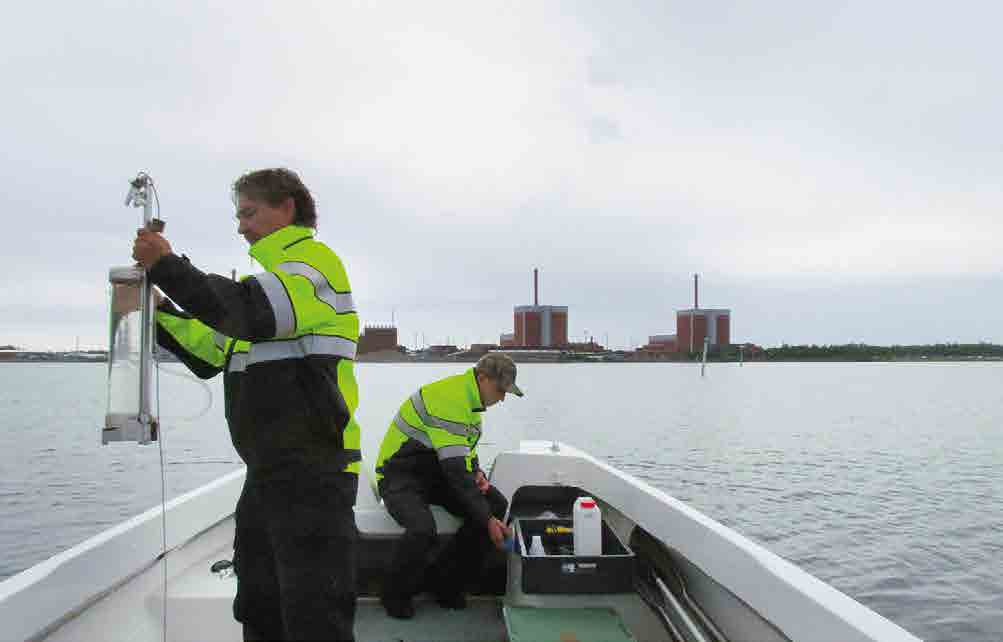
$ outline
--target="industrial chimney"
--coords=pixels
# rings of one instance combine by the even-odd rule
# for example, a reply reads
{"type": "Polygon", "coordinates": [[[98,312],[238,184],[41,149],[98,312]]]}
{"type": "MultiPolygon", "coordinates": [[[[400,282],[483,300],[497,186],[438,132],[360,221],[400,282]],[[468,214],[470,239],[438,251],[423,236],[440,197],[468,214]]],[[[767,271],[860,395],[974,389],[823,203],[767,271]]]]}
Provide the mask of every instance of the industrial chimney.
{"type": "Polygon", "coordinates": [[[538,297],[538,269],[534,267],[533,274],[534,296],[534,306],[539,306],[538,297]]]}
{"type": "Polygon", "coordinates": [[[698,300],[698,274],[694,274],[694,310],[699,309],[698,300]]]}

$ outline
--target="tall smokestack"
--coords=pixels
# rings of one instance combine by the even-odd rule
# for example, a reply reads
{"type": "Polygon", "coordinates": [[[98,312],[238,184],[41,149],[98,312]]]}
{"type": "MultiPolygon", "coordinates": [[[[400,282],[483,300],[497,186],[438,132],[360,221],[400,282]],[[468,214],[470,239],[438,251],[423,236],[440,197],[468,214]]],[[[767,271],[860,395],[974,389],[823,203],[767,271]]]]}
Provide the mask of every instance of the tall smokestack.
{"type": "Polygon", "coordinates": [[[538,269],[534,268],[533,272],[534,286],[534,306],[539,306],[538,299],[538,269]]]}
{"type": "Polygon", "coordinates": [[[699,309],[698,298],[698,274],[694,274],[694,309],[699,309]]]}

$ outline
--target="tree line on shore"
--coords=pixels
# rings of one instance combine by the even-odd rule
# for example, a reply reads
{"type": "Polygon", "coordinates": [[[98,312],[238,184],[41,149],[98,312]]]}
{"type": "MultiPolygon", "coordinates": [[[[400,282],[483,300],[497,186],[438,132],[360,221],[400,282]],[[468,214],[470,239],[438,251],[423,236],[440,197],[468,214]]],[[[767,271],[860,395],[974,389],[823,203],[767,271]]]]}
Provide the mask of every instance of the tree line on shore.
{"type": "MultiPolygon", "coordinates": [[[[981,343],[948,343],[886,346],[855,343],[836,345],[792,345],[784,344],[778,347],[764,348],[750,344],[736,345],[712,346],[708,353],[708,359],[717,361],[828,361],[987,360],[1003,360],[1003,344],[981,343]]],[[[66,358],[68,353],[50,352],[22,352],[17,356],[34,360],[51,360],[66,358]]],[[[657,360],[682,361],[701,358],[701,352],[680,352],[664,354],[657,360]]],[[[92,357],[107,356],[104,350],[87,350],[77,354],[86,353],[92,357]]],[[[0,351],[20,351],[18,347],[11,345],[0,345],[0,351]]],[[[173,356],[161,350],[160,360],[172,360],[173,356]]]]}
{"type": "Polygon", "coordinates": [[[779,347],[763,349],[760,359],[771,361],[795,360],[800,361],[828,360],[857,361],[934,360],[958,360],[1003,359],[1003,345],[982,342],[973,344],[957,343],[948,343],[913,345],[895,345],[885,346],[856,343],[840,345],[783,345],[779,347]]]}

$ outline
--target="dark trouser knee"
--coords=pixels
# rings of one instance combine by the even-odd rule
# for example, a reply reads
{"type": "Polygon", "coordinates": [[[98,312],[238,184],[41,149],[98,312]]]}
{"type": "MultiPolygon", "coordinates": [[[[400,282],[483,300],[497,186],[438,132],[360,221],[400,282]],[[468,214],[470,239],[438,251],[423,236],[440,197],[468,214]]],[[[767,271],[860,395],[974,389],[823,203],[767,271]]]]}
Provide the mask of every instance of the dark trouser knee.
{"type": "Polygon", "coordinates": [[[384,579],[384,594],[405,595],[409,596],[417,592],[427,563],[428,555],[435,546],[437,538],[435,521],[429,506],[419,489],[417,482],[411,482],[406,478],[397,479],[383,478],[381,488],[385,506],[393,518],[406,530],[395,546],[390,566],[384,579]]]}
{"type": "Polygon", "coordinates": [[[423,576],[426,569],[428,557],[436,542],[436,536],[433,532],[423,531],[408,531],[402,535],[395,548],[391,561],[391,565],[385,577],[383,591],[385,595],[411,596],[419,592],[423,576]]]}
{"type": "Polygon", "coordinates": [[[423,565],[429,553],[435,546],[437,538],[434,532],[422,531],[406,531],[401,537],[397,545],[394,557],[397,562],[411,566],[419,564],[423,565]]]}
{"type": "MultiPolygon", "coordinates": [[[[480,571],[487,553],[494,547],[484,525],[465,520],[450,543],[437,559],[435,567],[430,573],[431,580],[442,592],[462,591],[472,578],[476,577],[480,571]]],[[[500,492],[492,486],[485,495],[491,514],[498,519],[503,519],[508,507],[508,502],[500,492]]]]}
{"type": "Polygon", "coordinates": [[[274,630],[270,633],[266,633],[243,622],[243,638],[244,642],[271,642],[277,640],[282,640],[284,636],[284,632],[279,629],[274,630]]]}
{"type": "Polygon", "coordinates": [[[285,550],[280,551],[279,577],[282,588],[282,605],[283,621],[287,640],[353,640],[356,593],[355,538],[348,536],[332,536],[324,534],[291,539],[285,550]]]}
{"type": "Polygon", "coordinates": [[[357,476],[345,473],[322,479],[279,480],[254,488],[252,493],[241,501],[245,510],[238,514],[237,553],[235,561],[238,579],[238,594],[234,605],[236,618],[245,624],[246,639],[354,640],[357,529],[352,506],[357,485],[357,476]]]}

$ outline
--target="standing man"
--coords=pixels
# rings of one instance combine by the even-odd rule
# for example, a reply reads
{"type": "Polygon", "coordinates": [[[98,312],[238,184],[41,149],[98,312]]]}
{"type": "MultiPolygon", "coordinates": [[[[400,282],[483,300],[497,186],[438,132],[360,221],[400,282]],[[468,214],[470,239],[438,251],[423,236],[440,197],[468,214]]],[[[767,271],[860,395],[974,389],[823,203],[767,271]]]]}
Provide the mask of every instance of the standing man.
{"type": "Polygon", "coordinates": [[[233,616],[243,624],[244,640],[354,640],[356,528],[354,510],[360,464],[360,430],[353,416],[359,399],[353,368],[359,325],[346,273],[338,255],[314,238],[317,216],[312,195],[294,172],[286,169],[265,169],[243,175],[232,186],[239,232],[250,245],[250,254],[264,270],[239,282],[198,270],[183,256],[174,255],[167,240],[160,234],[139,230],[132,255],[148,270],[149,276],[183,311],[166,301],[158,307],[158,343],[179,357],[194,373],[205,379],[224,371],[225,409],[233,444],[248,470],[235,515],[236,525],[234,565],[238,580],[233,616]]]}
{"type": "Polygon", "coordinates": [[[406,619],[414,616],[412,598],[420,589],[422,579],[442,608],[465,609],[464,584],[493,545],[502,550],[510,529],[501,521],[508,507],[505,497],[490,484],[479,466],[476,448],[481,436],[481,413],[511,393],[521,397],[523,393],[515,384],[516,366],[508,355],[488,353],[466,372],[425,385],[405,401],[390,425],[383,440],[376,467],[379,490],[388,511],[405,530],[394,551],[390,569],[385,579],[381,601],[389,616],[406,619]],[[452,541],[433,563],[426,568],[426,557],[435,545],[437,532],[430,506],[433,502],[465,520],[452,541]]]}

